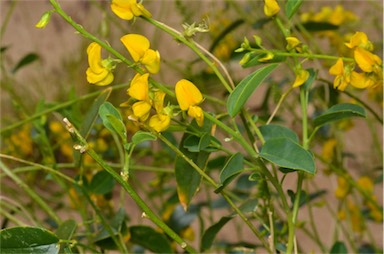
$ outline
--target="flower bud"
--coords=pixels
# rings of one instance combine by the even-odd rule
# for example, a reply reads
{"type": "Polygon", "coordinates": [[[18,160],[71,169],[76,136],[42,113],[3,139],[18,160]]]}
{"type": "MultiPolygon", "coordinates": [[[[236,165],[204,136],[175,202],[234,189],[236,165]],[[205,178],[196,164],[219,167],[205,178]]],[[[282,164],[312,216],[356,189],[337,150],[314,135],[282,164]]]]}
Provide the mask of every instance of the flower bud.
{"type": "Polygon", "coordinates": [[[38,22],[35,26],[37,28],[44,28],[49,22],[52,12],[53,11],[48,11],[43,14],[38,22]]]}

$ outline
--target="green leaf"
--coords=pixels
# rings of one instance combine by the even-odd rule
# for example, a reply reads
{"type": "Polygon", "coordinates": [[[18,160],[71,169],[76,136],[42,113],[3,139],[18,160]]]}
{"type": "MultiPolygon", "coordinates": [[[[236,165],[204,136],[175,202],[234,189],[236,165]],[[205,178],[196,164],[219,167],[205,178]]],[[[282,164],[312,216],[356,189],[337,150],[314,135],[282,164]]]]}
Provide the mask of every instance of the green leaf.
{"type": "Polygon", "coordinates": [[[72,219],[69,219],[60,224],[59,228],[56,230],[56,234],[58,238],[66,240],[68,240],[72,239],[72,237],[75,231],[76,231],[77,225],[76,221],[72,219]]]}
{"type": "Polygon", "coordinates": [[[126,140],[126,129],[119,111],[110,103],[109,102],[105,102],[100,106],[99,110],[99,114],[102,120],[105,127],[109,130],[114,133],[117,133],[123,141],[124,143],[126,140]]]}
{"type": "Polygon", "coordinates": [[[259,129],[262,134],[265,141],[275,138],[285,138],[290,139],[294,142],[299,143],[299,141],[298,137],[296,133],[290,129],[284,126],[278,125],[270,124],[268,125],[264,125],[259,127],[259,129]]]}
{"type": "MultiPolygon", "coordinates": [[[[208,228],[203,234],[200,247],[201,252],[203,252],[211,247],[214,240],[217,234],[222,228],[225,224],[235,217],[238,214],[234,211],[231,215],[222,217],[219,221],[208,228]]],[[[258,199],[249,199],[240,206],[239,209],[244,213],[254,212],[256,208],[258,203],[258,199]]]]}
{"type": "Polygon", "coordinates": [[[228,160],[224,166],[220,173],[220,178],[221,186],[215,190],[216,193],[220,192],[223,188],[229,184],[235,177],[243,171],[244,167],[244,158],[242,154],[240,153],[234,153],[228,160]]]}
{"type": "Polygon", "coordinates": [[[322,22],[315,22],[312,21],[304,23],[301,25],[307,30],[311,32],[324,31],[331,30],[335,30],[339,28],[339,26],[331,24],[332,23],[322,22]]]}
{"type": "Polygon", "coordinates": [[[127,228],[125,223],[126,215],[124,208],[120,208],[114,216],[114,217],[109,220],[107,225],[103,225],[97,235],[95,236],[94,240],[95,244],[105,249],[116,249],[116,244],[113,240],[109,231],[110,230],[107,230],[106,226],[110,227],[111,230],[113,234],[117,236],[120,232],[123,237],[127,233],[127,228]]]}
{"type": "Polygon", "coordinates": [[[139,130],[132,136],[132,143],[136,145],[142,142],[147,141],[153,141],[157,139],[158,138],[154,135],[148,132],[143,131],[139,130]]]}
{"type": "Polygon", "coordinates": [[[14,73],[23,67],[24,67],[29,64],[39,59],[39,56],[37,54],[33,53],[28,53],[30,54],[25,55],[16,65],[12,70],[11,72],[14,73]]]}
{"type": "Polygon", "coordinates": [[[45,254],[55,254],[59,252],[59,238],[51,232],[47,230],[42,228],[30,227],[16,227],[4,229],[0,231],[0,253],[5,254],[20,254],[24,253],[45,254]]]}
{"type": "Polygon", "coordinates": [[[255,90],[263,81],[279,64],[272,64],[259,69],[248,76],[241,81],[235,88],[229,96],[227,103],[227,109],[231,118],[238,114],[241,109],[251,95],[255,90]]]}
{"type": "MultiPolygon", "coordinates": [[[[108,99],[111,93],[112,89],[113,88],[107,88],[97,97],[86,114],[83,120],[79,129],[79,132],[86,140],[98,116],[99,109],[102,104],[108,99]]],[[[81,154],[79,151],[75,151],[74,156],[75,165],[80,166],[81,160],[81,154]]]]}
{"type": "Polygon", "coordinates": [[[270,139],[265,142],[260,152],[260,157],[261,157],[281,167],[283,167],[296,170],[300,170],[311,174],[315,174],[315,166],[314,159],[311,153],[298,144],[294,142],[288,138],[278,138],[274,139],[270,139]]]}
{"type": "MultiPolygon", "coordinates": [[[[71,240],[75,231],[76,231],[77,225],[76,221],[69,219],[60,224],[59,228],[56,230],[56,234],[59,239],[64,240],[71,240]]],[[[62,245],[61,243],[60,253],[72,253],[71,250],[70,244],[68,243],[63,243],[62,245]]]]}
{"type": "Polygon", "coordinates": [[[114,178],[106,171],[99,171],[98,173],[94,175],[91,182],[89,186],[89,190],[94,193],[97,194],[103,195],[112,192],[113,188],[114,188],[115,182],[114,178]]]}
{"type": "Polygon", "coordinates": [[[170,243],[165,236],[152,228],[147,226],[133,226],[129,228],[130,232],[130,242],[137,244],[155,253],[172,253],[174,252],[171,247],[170,243]]]}
{"type": "Polygon", "coordinates": [[[216,223],[210,226],[204,233],[201,240],[200,251],[203,252],[209,249],[212,245],[215,238],[217,234],[223,227],[228,222],[233,218],[235,217],[233,216],[224,216],[216,223]]]}
{"type": "Polygon", "coordinates": [[[271,51],[270,53],[274,55],[273,56],[273,58],[266,61],[265,61],[262,59],[268,55],[268,53],[251,52],[247,53],[249,58],[250,59],[243,64],[242,65],[243,68],[247,68],[263,64],[274,63],[278,63],[282,62],[286,60],[286,56],[284,56],[273,54],[275,52],[271,51]]]}
{"type": "Polygon", "coordinates": [[[366,117],[366,114],[364,108],[355,104],[346,103],[342,104],[337,104],[333,106],[314,119],[314,123],[316,127],[319,127],[328,123],[339,120],[352,117],[366,117]]]}
{"type": "Polygon", "coordinates": [[[332,247],[330,251],[331,254],[347,254],[348,252],[346,245],[342,242],[340,241],[336,241],[332,247]]]}
{"type": "Polygon", "coordinates": [[[287,0],[285,7],[285,12],[288,19],[291,19],[293,16],[297,11],[301,5],[303,1],[304,0],[287,0]]]}
{"type": "Polygon", "coordinates": [[[112,91],[112,88],[108,88],[103,91],[100,94],[94,101],[93,103],[87,112],[85,116],[79,129],[80,134],[85,138],[87,138],[97,118],[99,111],[99,109],[104,102],[108,99],[112,91]]]}
{"type": "Polygon", "coordinates": [[[207,133],[204,133],[201,137],[195,136],[191,136],[186,139],[183,146],[191,152],[199,152],[204,150],[208,147],[211,142],[212,136],[207,133]]]}

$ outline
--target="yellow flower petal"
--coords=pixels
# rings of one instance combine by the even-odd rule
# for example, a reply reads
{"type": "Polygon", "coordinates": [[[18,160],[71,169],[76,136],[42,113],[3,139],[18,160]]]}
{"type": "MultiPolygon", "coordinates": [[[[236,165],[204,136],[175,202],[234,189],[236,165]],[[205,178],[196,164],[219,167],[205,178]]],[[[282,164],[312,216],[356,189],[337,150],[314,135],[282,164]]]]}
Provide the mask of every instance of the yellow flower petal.
{"type": "Polygon", "coordinates": [[[100,86],[104,86],[108,85],[113,82],[114,78],[113,74],[109,71],[105,69],[100,73],[98,74],[94,73],[89,67],[86,72],[87,77],[87,81],[92,84],[94,84],[100,86]]]}
{"type": "Polygon", "coordinates": [[[264,0],[265,3],[264,8],[264,12],[266,16],[271,17],[277,14],[280,10],[280,8],[276,0],[264,0]]]}
{"type": "Polygon", "coordinates": [[[130,88],[128,90],[128,95],[138,100],[146,101],[149,97],[148,96],[148,91],[149,87],[148,82],[149,74],[147,73],[142,75],[138,73],[138,74],[135,75],[130,84],[130,88]]]}
{"type": "Polygon", "coordinates": [[[149,126],[155,130],[155,131],[160,132],[164,131],[169,127],[171,118],[168,115],[164,114],[159,114],[152,116],[149,121],[149,126]]]}
{"type": "Polygon", "coordinates": [[[380,65],[381,63],[381,59],[377,56],[366,50],[362,48],[359,47],[354,50],[354,56],[355,60],[360,68],[365,72],[372,72],[374,69],[375,65],[380,65]]]}
{"type": "Polygon", "coordinates": [[[298,87],[304,84],[305,82],[309,77],[309,72],[303,69],[301,69],[301,71],[300,69],[296,75],[296,78],[292,86],[294,87],[298,87]]]}
{"type": "Polygon", "coordinates": [[[298,38],[294,37],[286,37],[287,44],[286,49],[289,51],[295,48],[301,44],[300,40],[298,38]]]}
{"type": "Polygon", "coordinates": [[[134,61],[137,62],[143,57],[150,46],[150,43],[148,39],[144,36],[137,34],[129,34],[124,36],[120,39],[121,41],[124,45],[131,55],[134,61]]]}
{"type": "Polygon", "coordinates": [[[198,106],[190,106],[188,111],[188,115],[194,118],[195,118],[196,122],[197,122],[198,126],[202,127],[204,123],[204,114],[202,109],[198,106]]]}
{"type": "Polygon", "coordinates": [[[189,109],[190,106],[193,106],[199,104],[203,99],[202,95],[198,88],[191,82],[187,80],[183,79],[176,83],[175,89],[176,95],[177,100],[181,110],[185,110],[189,109]]]}
{"type": "Polygon", "coordinates": [[[160,66],[160,56],[159,52],[151,49],[148,49],[144,54],[141,60],[141,63],[145,65],[145,66],[149,72],[154,74],[159,72],[160,66]]]}
{"type": "Polygon", "coordinates": [[[361,32],[356,32],[351,38],[349,43],[345,43],[346,46],[352,49],[352,48],[359,47],[363,48],[369,51],[372,51],[373,49],[373,44],[369,41],[367,36],[365,33],[361,32]]]}
{"type": "Polygon", "coordinates": [[[335,64],[329,69],[329,73],[332,75],[342,75],[344,72],[344,66],[342,58],[339,58],[335,64]]]}
{"type": "Polygon", "coordinates": [[[116,15],[122,19],[126,20],[130,20],[135,16],[133,12],[131,7],[136,4],[136,0],[112,0],[111,7],[112,10],[116,15]]]}
{"type": "Polygon", "coordinates": [[[160,91],[156,91],[154,94],[153,103],[154,103],[154,107],[157,113],[161,113],[163,109],[163,105],[165,96],[166,94],[164,92],[160,91]]]}
{"type": "Polygon", "coordinates": [[[354,71],[353,71],[351,75],[351,85],[356,88],[361,89],[365,89],[365,88],[373,86],[375,82],[363,73],[358,73],[354,71]]]}
{"type": "Polygon", "coordinates": [[[98,43],[94,42],[92,42],[88,47],[87,49],[88,61],[89,66],[92,71],[97,74],[103,72],[105,68],[101,65],[102,58],[101,57],[101,47],[98,43]]]}
{"type": "Polygon", "coordinates": [[[141,120],[141,121],[145,121],[148,117],[151,109],[151,104],[146,101],[140,101],[138,102],[137,102],[132,105],[132,109],[134,116],[135,116],[141,120]]]}

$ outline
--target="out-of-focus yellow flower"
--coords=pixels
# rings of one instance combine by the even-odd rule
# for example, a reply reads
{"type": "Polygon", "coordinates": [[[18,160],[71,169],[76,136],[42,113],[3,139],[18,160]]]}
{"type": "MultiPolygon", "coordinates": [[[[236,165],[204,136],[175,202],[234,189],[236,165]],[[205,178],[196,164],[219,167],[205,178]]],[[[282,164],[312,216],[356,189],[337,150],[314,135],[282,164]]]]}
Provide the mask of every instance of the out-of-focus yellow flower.
{"type": "Polygon", "coordinates": [[[292,86],[294,87],[298,87],[304,84],[305,82],[309,77],[309,73],[308,71],[303,69],[299,69],[296,73],[296,78],[292,86]]]}
{"type": "Polygon", "coordinates": [[[301,49],[299,46],[302,44],[300,40],[296,37],[290,36],[291,37],[286,37],[287,44],[286,48],[288,51],[292,51],[290,50],[295,49],[299,51],[300,53],[301,49]]]}
{"type": "Polygon", "coordinates": [[[367,35],[363,32],[357,32],[350,38],[350,42],[345,44],[347,47],[352,49],[358,47],[371,51],[373,50],[373,45],[368,39],[367,35]]]}
{"type": "Polygon", "coordinates": [[[193,228],[189,226],[187,227],[182,230],[181,229],[180,235],[182,238],[190,241],[194,241],[195,237],[195,233],[193,229],[191,229],[193,228]]]}
{"type": "Polygon", "coordinates": [[[276,15],[280,10],[280,8],[276,0],[264,0],[264,12],[266,16],[271,17],[276,15]]]}
{"type": "Polygon", "coordinates": [[[132,105],[132,110],[135,117],[139,119],[141,121],[145,121],[148,117],[152,106],[152,102],[149,97],[148,92],[149,94],[149,86],[148,82],[149,74],[147,73],[142,75],[138,73],[134,77],[131,82],[130,87],[127,91],[128,91],[128,95],[137,100],[139,100],[132,105]]]}
{"type": "Polygon", "coordinates": [[[351,200],[348,200],[347,205],[350,217],[350,218],[352,229],[355,232],[362,232],[365,228],[364,220],[362,215],[358,206],[354,204],[351,200]]]}
{"type": "Polygon", "coordinates": [[[144,36],[137,34],[129,34],[124,36],[120,39],[131,55],[135,62],[143,64],[149,72],[154,74],[158,72],[160,68],[160,53],[156,50],[150,49],[150,43],[148,39],[144,36]]]}
{"type": "MultiPolygon", "coordinates": [[[[372,218],[374,220],[377,222],[382,222],[383,220],[383,213],[382,209],[378,209],[377,206],[374,205],[373,202],[368,201],[367,204],[366,204],[369,209],[369,214],[372,218]]],[[[373,195],[373,197],[372,195],[373,200],[377,200],[377,197],[373,195]]]]}
{"type": "Polygon", "coordinates": [[[350,188],[348,183],[344,177],[338,177],[337,180],[338,186],[336,190],[335,189],[335,194],[336,198],[340,199],[344,199],[347,195],[349,192],[350,188]]]}
{"type": "Polygon", "coordinates": [[[188,115],[194,118],[197,122],[200,127],[203,126],[204,119],[204,115],[202,109],[198,105],[203,101],[203,97],[201,93],[197,87],[191,82],[187,80],[183,79],[176,83],[175,89],[176,95],[177,100],[181,110],[188,110],[188,115]]]}
{"type": "Polygon", "coordinates": [[[351,81],[351,73],[350,68],[345,68],[344,65],[342,58],[339,58],[335,64],[329,69],[329,73],[336,76],[334,80],[334,88],[336,88],[339,90],[344,91],[347,86],[351,81]]]}
{"type": "Polygon", "coordinates": [[[365,192],[369,194],[373,193],[374,189],[374,185],[372,181],[369,177],[365,176],[361,177],[357,180],[357,185],[361,187],[365,192]]]}
{"type": "Polygon", "coordinates": [[[320,12],[316,13],[310,13],[312,12],[304,13],[301,15],[301,19],[303,22],[307,22],[311,21],[316,22],[327,22],[334,25],[339,25],[357,20],[357,16],[352,13],[352,12],[345,10],[344,9],[342,5],[338,5],[333,9],[328,6],[323,7],[320,12]]]}
{"type": "Polygon", "coordinates": [[[93,42],[88,46],[87,50],[89,67],[86,72],[88,82],[99,86],[103,86],[108,85],[113,81],[114,77],[112,71],[114,68],[113,61],[109,59],[101,59],[101,47],[97,42],[93,42]]]}
{"type": "Polygon", "coordinates": [[[126,20],[130,20],[136,17],[140,16],[151,17],[151,13],[147,10],[145,8],[141,3],[137,3],[136,0],[112,0],[111,7],[112,11],[119,17],[122,19],[126,20]]]}
{"type": "Polygon", "coordinates": [[[322,154],[322,158],[329,162],[331,162],[334,156],[336,148],[337,142],[337,140],[332,138],[330,139],[328,139],[323,145],[322,154]]]}

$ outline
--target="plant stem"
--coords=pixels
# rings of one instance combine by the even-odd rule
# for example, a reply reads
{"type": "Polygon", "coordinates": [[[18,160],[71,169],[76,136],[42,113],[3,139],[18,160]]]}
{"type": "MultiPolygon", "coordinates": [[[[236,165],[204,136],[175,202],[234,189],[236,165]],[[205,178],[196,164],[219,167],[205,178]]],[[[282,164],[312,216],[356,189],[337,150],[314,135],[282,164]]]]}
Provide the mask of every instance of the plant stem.
{"type": "Polygon", "coordinates": [[[145,20],[164,31],[174,37],[176,40],[181,42],[193,50],[213,71],[219,79],[228,92],[231,92],[234,85],[233,82],[224,66],[220,62],[219,60],[214,57],[211,53],[204,49],[203,51],[207,54],[212,58],[221,66],[227,76],[228,79],[231,83],[231,85],[227,82],[216,66],[215,63],[210,60],[201,52],[203,47],[199,45],[191,39],[184,37],[181,33],[174,29],[156,20],[150,18],[142,17],[145,20]]]}
{"type": "Polygon", "coordinates": [[[177,234],[156,215],[147,205],[136,192],[128,182],[124,181],[124,179],[111,167],[91,148],[87,145],[87,141],[82,137],[76,128],[66,119],[64,119],[67,126],[68,131],[74,135],[74,137],[80,146],[87,147],[86,152],[123,187],[123,188],[143,211],[147,217],[166,233],[169,237],[176,241],[182,248],[191,253],[198,253],[193,247],[188,244],[177,234]]]}

